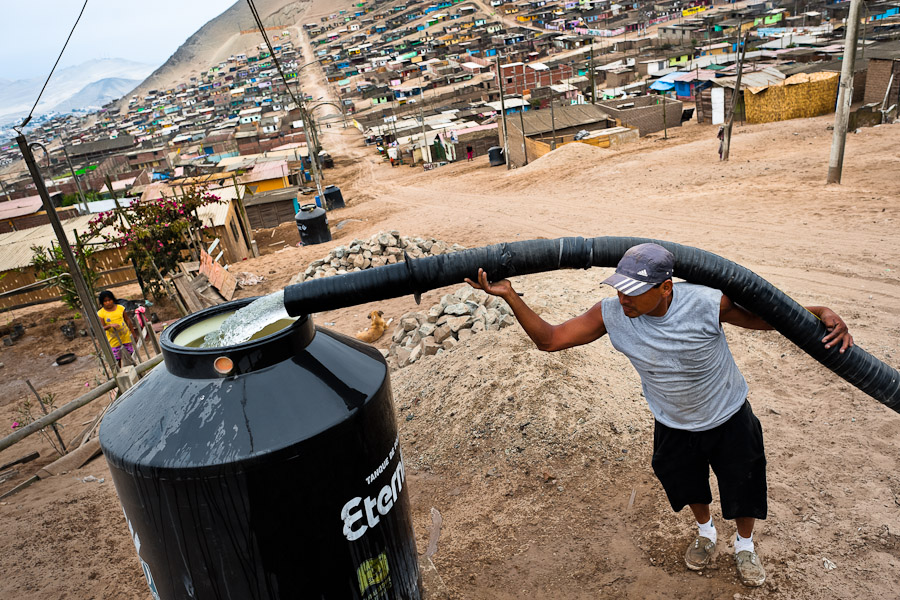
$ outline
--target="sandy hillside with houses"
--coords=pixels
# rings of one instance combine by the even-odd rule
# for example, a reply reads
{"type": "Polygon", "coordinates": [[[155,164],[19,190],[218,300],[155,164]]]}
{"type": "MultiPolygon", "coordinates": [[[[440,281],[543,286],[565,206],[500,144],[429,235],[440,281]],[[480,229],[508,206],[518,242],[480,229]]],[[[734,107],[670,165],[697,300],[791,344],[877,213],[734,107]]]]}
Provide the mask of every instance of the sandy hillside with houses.
{"type": "MultiPolygon", "coordinates": [[[[896,414],[828,372],[776,333],[728,330],[729,343],[751,387],[751,401],[764,426],[770,457],[770,518],[759,527],[759,547],[771,575],[765,588],[749,592],[735,580],[727,547],[700,577],[683,569],[681,554],[691,527],[689,517],[672,515],[649,466],[652,423],[633,371],[606,341],[552,355],[537,352],[517,326],[477,334],[455,348],[391,373],[419,548],[427,544],[433,506],[443,515],[443,529],[433,562],[440,579],[429,579],[428,590],[433,598],[850,598],[892,595],[900,554],[897,500],[900,488],[893,466],[900,457],[896,414]]],[[[240,266],[268,279],[239,293],[243,297],[277,289],[332,248],[388,230],[472,246],[504,241],[573,235],[639,235],[674,241],[710,250],[753,269],[802,303],[830,305],[847,319],[857,343],[891,364],[900,356],[896,226],[897,125],[864,130],[849,139],[844,184],[827,188],[823,183],[830,136],[828,118],[738,128],[731,162],[724,165],[701,158],[716,153],[712,128],[686,128],[667,142],[654,135],[639,150],[613,151],[573,145],[517,171],[489,166],[486,157],[428,172],[376,163],[351,129],[335,131],[330,143],[347,151],[333,178],[345,188],[349,206],[330,216],[337,229],[331,244],[300,248],[290,245],[240,266]]],[[[3,597],[144,598],[147,590],[102,458],[72,473],[40,482],[1,503],[3,597]]],[[[546,319],[557,322],[575,315],[611,292],[599,286],[607,269],[520,277],[515,284],[546,319]]],[[[366,327],[366,313],[378,308],[397,323],[404,314],[427,308],[456,287],[425,294],[420,308],[409,297],[315,315],[316,323],[350,334],[366,327]]],[[[16,347],[0,350],[4,371],[2,419],[9,422],[26,391],[11,374],[22,368],[16,347]]],[[[47,371],[33,381],[41,389],[70,396],[93,378],[94,364],[86,359],[64,378],[47,371]]],[[[33,341],[27,361],[45,361],[57,343],[48,325],[46,342],[33,341]]],[[[36,437],[0,454],[1,462],[35,448],[52,454],[36,437]]],[[[90,405],[63,421],[74,432],[100,408],[90,405]]],[[[18,316],[44,324],[45,312],[18,316]]],[[[375,345],[387,349],[389,335],[375,345]]]]}
{"type": "MultiPolygon", "coordinates": [[[[157,69],[130,94],[142,94],[154,89],[167,88],[186,80],[193,74],[236,54],[244,53],[256,47],[260,42],[255,23],[246,2],[236,2],[233,6],[207,23],[185,41],[167,61],[157,69]]],[[[324,2],[320,0],[262,0],[255,4],[266,27],[295,23],[299,15],[340,10],[351,2],[324,2]]]]}
{"type": "MultiPolygon", "coordinates": [[[[829,306],[844,317],[857,344],[890,366],[900,366],[900,208],[897,191],[900,122],[869,100],[900,93],[900,52],[892,41],[874,43],[861,63],[841,185],[825,185],[831,143],[838,34],[761,50],[753,43],[749,84],[737,85],[734,45],[702,37],[748,29],[774,36],[779,24],[822,29],[822,14],[837,20],[847,7],[829,5],[817,16],[752,1],[738,7],[701,0],[674,13],[666,0],[643,12],[559,2],[378,2],[340,10],[321,0],[305,3],[273,1],[258,4],[279,25],[274,50],[313,108],[317,127],[291,101],[258,37],[239,34],[245,23],[239,3],[192,37],[119,114],[57,120],[32,131],[50,144],[65,138],[96,212],[168,198],[198,184],[223,199],[198,214],[228,271],[241,278],[234,299],[272,293],[295,281],[398,261],[402,244],[413,257],[510,241],[578,236],[641,236],[713,251],[754,271],[801,304],[829,306]],[[303,246],[293,216],[316,192],[310,153],[318,134],[322,186],[337,185],[345,205],[328,211],[329,242],[303,246]],[[725,104],[740,100],[728,162],[720,162],[717,135],[725,104]],[[651,26],[672,40],[663,44],[633,37],[651,26]],[[506,130],[509,167],[496,158],[506,130]],[[502,66],[492,49],[505,47],[502,66]],[[101,199],[104,185],[118,197],[101,199]]],[[[730,348],[750,387],[750,401],[764,428],[768,461],[769,516],[753,534],[769,575],[763,588],[745,588],[733,573],[732,528],[714,504],[720,551],[702,572],[686,571],[682,554],[696,527],[688,513],[673,514],[650,465],[654,425],[634,369],[606,340],[556,353],[540,352],[502,310],[482,327],[468,322],[439,344],[415,337],[436,305],[456,303],[469,291],[461,283],[427,293],[314,314],[315,324],[350,336],[367,328],[373,310],[392,323],[373,345],[387,355],[426,599],[438,600],[735,598],[742,599],[894,598],[900,559],[900,416],[824,368],[777,332],[725,329],[730,348]]],[[[145,599],[149,591],[103,456],[51,475],[54,437],[48,429],[1,451],[0,496],[31,483],[0,501],[0,598],[145,599]]],[[[58,406],[104,383],[91,338],[78,335],[85,319],[55,300],[56,288],[31,289],[0,299],[0,330],[18,336],[0,347],[0,427],[10,434],[34,388],[58,406]],[[75,355],[69,364],[52,364],[63,352],[75,355]]],[[[8,192],[0,210],[0,293],[34,284],[28,247],[54,237],[27,178],[8,164],[1,172],[8,192]]],[[[610,268],[516,276],[514,286],[542,317],[555,324],[580,314],[614,291],[600,284],[610,268]]],[[[170,278],[178,298],[196,309],[224,300],[186,260],[170,278]]],[[[103,249],[104,280],[121,297],[138,300],[142,294],[119,246],[103,249]]],[[[63,440],[85,440],[115,394],[109,393],[60,420],[63,440]]],[[[91,217],[70,203],[58,209],[77,244],[91,217]]],[[[75,182],[57,165],[48,173],[52,193],[74,198],[75,182]]],[[[893,27],[893,8],[872,3],[884,17],[871,25],[874,37],[893,27]]],[[[175,303],[160,299],[150,308],[165,322],[181,314],[175,303]]]]}

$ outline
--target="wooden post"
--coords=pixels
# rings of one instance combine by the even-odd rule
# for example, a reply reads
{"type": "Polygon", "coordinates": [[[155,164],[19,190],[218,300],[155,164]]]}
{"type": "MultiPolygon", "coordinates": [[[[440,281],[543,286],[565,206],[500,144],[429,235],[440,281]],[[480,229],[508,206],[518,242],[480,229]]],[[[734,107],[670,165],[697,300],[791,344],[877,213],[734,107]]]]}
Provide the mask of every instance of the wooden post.
{"type": "Polygon", "coordinates": [[[664,139],[667,139],[667,97],[664,91],[662,95],[663,111],[664,137],[664,139]]]}
{"type": "Polygon", "coordinates": [[[250,225],[248,216],[247,216],[235,175],[231,175],[236,194],[234,202],[238,215],[238,219],[248,252],[254,258],[259,256],[258,249],[254,251],[252,232],[250,225]]]}
{"type": "Polygon", "coordinates": [[[161,352],[161,350],[158,339],[154,330],[153,331],[152,323],[148,320],[144,322],[144,328],[146,331],[151,344],[153,347],[156,354],[159,355],[161,352]]]}
{"type": "Polygon", "coordinates": [[[742,73],[747,43],[745,36],[739,36],[739,50],[741,51],[738,64],[738,70],[729,114],[724,131],[723,142],[723,149],[720,161],[726,161],[729,159],[730,144],[735,109],[737,100],[737,96],[740,92],[742,73]]]}
{"type": "MultiPolygon", "coordinates": [[[[26,379],[26,384],[36,397],[43,413],[46,416],[48,412],[42,398],[30,381],[26,379]]],[[[53,431],[56,436],[61,448],[62,454],[66,454],[67,450],[65,445],[58,430],[56,423],[55,422],[50,425],[53,431]]]]}
{"type": "Polygon", "coordinates": [[[836,110],[833,137],[826,183],[841,183],[843,161],[850,108],[852,102],[853,88],[854,67],[859,27],[859,16],[862,0],[852,0],[846,25],[847,29],[836,110]]]}

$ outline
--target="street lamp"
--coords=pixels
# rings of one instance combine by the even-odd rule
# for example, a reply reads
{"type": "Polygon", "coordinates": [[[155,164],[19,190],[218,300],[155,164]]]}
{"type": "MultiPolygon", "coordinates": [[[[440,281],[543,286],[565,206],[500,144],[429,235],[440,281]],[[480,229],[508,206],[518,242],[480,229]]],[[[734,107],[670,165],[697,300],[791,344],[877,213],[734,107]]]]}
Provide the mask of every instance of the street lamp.
{"type": "MultiPolygon", "coordinates": [[[[62,146],[66,159],[68,165],[73,178],[76,184],[77,190],[85,211],[85,215],[91,213],[81,187],[79,180],[66,151],[65,143],[63,141],[62,146]]],[[[51,157],[50,153],[42,143],[38,142],[31,142],[29,145],[30,148],[39,147],[43,150],[47,158],[47,167],[49,171],[51,168],[51,157]]]]}
{"type": "MultiPolygon", "coordinates": [[[[329,106],[337,108],[341,111],[341,115],[344,127],[346,129],[346,119],[344,111],[343,106],[336,104],[332,102],[321,102],[309,108],[309,113],[312,114],[314,110],[315,110],[323,106],[329,106]]],[[[331,115],[325,115],[326,117],[331,115]]]]}

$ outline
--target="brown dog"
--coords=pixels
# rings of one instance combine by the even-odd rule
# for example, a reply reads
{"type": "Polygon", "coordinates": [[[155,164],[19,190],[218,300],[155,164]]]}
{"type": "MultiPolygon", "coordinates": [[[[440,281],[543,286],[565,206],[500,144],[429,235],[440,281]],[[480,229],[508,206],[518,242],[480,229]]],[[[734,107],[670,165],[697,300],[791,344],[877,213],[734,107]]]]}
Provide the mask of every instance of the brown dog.
{"type": "Polygon", "coordinates": [[[372,312],[367,316],[371,321],[371,323],[368,330],[362,331],[356,334],[356,338],[367,343],[372,343],[379,339],[385,332],[388,325],[383,318],[383,311],[377,310],[372,312]]]}

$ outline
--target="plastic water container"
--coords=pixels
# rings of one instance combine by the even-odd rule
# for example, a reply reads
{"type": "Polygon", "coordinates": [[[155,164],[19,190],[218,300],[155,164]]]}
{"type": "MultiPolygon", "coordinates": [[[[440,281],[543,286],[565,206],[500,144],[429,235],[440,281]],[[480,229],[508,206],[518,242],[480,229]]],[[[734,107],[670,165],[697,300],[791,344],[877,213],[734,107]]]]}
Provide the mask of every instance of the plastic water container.
{"type": "Polygon", "coordinates": [[[220,348],[192,347],[249,298],[196,312],[168,327],[159,338],[165,361],[113,404],[103,421],[99,436],[125,516],[123,526],[132,538],[153,598],[162,599],[421,599],[421,583],[409,507],[405,467],[400,447],[387,366],[379,351],[356,340],[315,326],[308,316],[273,323],[248,342],[220,348]]]}
{"type": "Polygon", "coordinates": [[[303,245],[312,245],[327,242],[332,239],[328,225],[327,215],[324,209],[313,204],[305,204],[300,206],[300,210],[295,214],[295,220],[303,245]]]}

